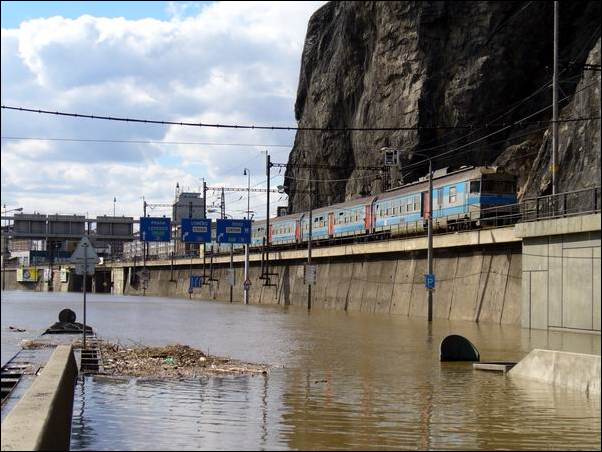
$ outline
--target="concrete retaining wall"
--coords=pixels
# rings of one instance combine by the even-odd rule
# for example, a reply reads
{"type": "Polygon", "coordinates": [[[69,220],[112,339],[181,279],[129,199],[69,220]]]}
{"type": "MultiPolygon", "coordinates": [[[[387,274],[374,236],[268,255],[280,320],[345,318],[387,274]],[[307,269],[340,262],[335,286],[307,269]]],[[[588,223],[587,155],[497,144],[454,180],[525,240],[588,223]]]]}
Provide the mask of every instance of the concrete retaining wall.
{"type": "MultiPolygon", "coordinates": [[[[410,316],[426,316],[426,292],[424,288],[424,275],[426,271],[426,252],[419,251],[381,255],[347,256],[314,259],[314,263],[318,265],[318,281],[313,290],[312,307],[341,310],[388,313],[410,316]]],[[[437,277],[437,288],[434,294],[434,317],[511,324],[520,324],[520,304],[521,270],[520,243],[503,245],[436,251],[434,264],[437,277]]],[[[307,288],[303,282],[303,260],[276,261],[270,270],[278,274],[272,277],[275,287],[265,287],[260,279],[260,266],[254,261],[250,268],[251,289],[250,303],[293,305],[307,305],[307,288]]],[[[174,281],[170,282],[170,267],[148,267],[151,275],[146,295],[188,297],[190,268],[179,266],[174,271],[174,281]]],[[[200,289],[196,289],[192,298],[229,301],[229,287],[227,283],[227,270],[230,265],[214,264],[213,278],[217,280],[200,289]]],[[[131,268],[113,267],[114,294],[142,294],[141,285],[131,284],[131,268]]],[[[237,283],[233,291],[233,302],[242,302],[243,266],[237,261],[234,265],[237,283]]],[[[192,265],[192,275],[203,275],[202,266],[192,265]]],[[[206,276],[210,276],[209,263],[207,259],[206,276]]]]}
{"type": "Polygon", "coordinates": [[[601,357],[597,355],[582,354],[548,350],[534,349],[509,372],[509,377],[539,381],[559,387],[576,390],[593,395],[600,394],[601,368],[601,357]]]}
{"type": "Polygon", "coordinates": [[[601,332],[601,251],[600,214],[580,217],[563,218],[516,225],[517,235],[523,237],[522,288],[522,326],[526,328],[546,329],[551,328],[569,329],[601,332]]]}
{"type": "Polygon", "coordinates": [[[70,437],[74,392],[78,371],[72,347],[67,345],[57,347],[46,365],[23,396],[15,406],[7,415],[1,425],[1,450],[68,450],[70,446],[70,437]]]}

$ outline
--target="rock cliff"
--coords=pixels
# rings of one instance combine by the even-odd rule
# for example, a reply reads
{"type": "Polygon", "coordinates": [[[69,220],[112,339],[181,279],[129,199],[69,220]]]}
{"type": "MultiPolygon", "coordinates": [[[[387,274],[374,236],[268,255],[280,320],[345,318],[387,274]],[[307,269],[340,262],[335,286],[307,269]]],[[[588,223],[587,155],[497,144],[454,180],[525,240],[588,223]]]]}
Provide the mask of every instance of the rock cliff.
{"type": "MultiPolygon", "coordinates": [[[[468,164],[500,164],[517,174],[523,192],[544,193],[548,150],[547,140],[551,101],[553,14],[553,2],[330,2],[310,18],[302,58],[295,112],[299,126],[340,128],[367,127],[417,129],[340,132],[298,131],[285,177],[291,213],[308,208],[308,179],[314,179],[314,206],[324,205],[379,191],[421,177],[428,169],[418,154],[439,155],[434,167],[456,167],[468,164]],[[361,167],[382,165],[382,147],[393,147],[404,150],[401,171],[389,170],[383,174],[361,167]],[[306,169],[300,165],[322,165],[322,168],[306,169]],[[522,124],[504,127],[527,116],[522,124]]],[[[599,103],[599,72],[585,73],[582,68],[587,59],[596,60],[594,47],[600,36],[600,2],[561,2],[560,27],[561,99],[562,114],[568,117],[590,115],[599,103]],[[572,94],[585,87],[580,98],[572,94]]],[[[561,128],[561,146],[563,187],[573,188],[574,172],[588,169],[580,184],[593,184],[596,172],[591,141],[600,140],[599,121],[564,123],[561,128]]]]}

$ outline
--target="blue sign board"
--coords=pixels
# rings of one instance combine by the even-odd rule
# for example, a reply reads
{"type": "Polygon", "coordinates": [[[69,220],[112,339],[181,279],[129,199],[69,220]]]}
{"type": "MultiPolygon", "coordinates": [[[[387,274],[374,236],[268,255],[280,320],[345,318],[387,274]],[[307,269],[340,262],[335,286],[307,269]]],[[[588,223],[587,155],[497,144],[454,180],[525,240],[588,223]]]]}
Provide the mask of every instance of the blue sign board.
{"type": "Polygon", "coordinates": [[[203,277],[204,276],[190,276],[190,280],[189,291],[191,293],[193,288],[200,288],[202,287],[204,282],[203,277]]]}
{"type": "Polygon", "coordinates": [[[433,274],[426,274],[425,277],[425,285],[426,289],[434,289],[435,287],[435,275],[433,274]]]}
{"type": "Polygon", "coordinates": [[[183,242],[190,243],[208,243],[212,241],[211,236],[211,219],[189,219],[183,218],[181,221],[181,237],[183,242]]]}
{"type": "Polygon", "coordinates": [[[171,219],[163,217],[140,217],[140,237],[142,241],[149,242],[169,242],[171,239],[171,219]]]}
{"type": "Polygon", "coordinates": [[[251,220],[241,220],[227,219],[219,220],[218,218],[217,222],[216,237],[218,243],[225,243],[248,244],[251,242],[251,220]]]}

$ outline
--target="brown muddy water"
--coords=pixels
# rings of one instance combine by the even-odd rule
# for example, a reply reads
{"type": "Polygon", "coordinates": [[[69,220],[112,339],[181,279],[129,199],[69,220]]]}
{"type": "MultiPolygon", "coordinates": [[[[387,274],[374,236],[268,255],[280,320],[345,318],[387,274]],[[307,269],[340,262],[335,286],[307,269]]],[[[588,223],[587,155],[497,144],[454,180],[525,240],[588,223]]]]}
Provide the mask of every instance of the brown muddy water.
{"type": "MultiPolygon", "coordinates": [[[[143,379],[114,380],[101,377],[85,377],[76,386],[71,449],[76,450],[137,450],[354,449],[562,449],[601,449],[600,397],[587,398],[580,393],[552,389],[547,385],[514,380],[496,373],[474,371],[469,363],[439,363],[438,354],[441,338],[453,333],[467,336],[480,350],[482,360],[519,360],[535,347],[600,354],[600,336],[581,334],[523,330],[517,327],[463,322],[434,321],[430,330],[425,319],[324,311],[268,306],[258,306],[149,297],[89,295],[88,322],[106,339],[157,345],[180,342],[213,354],[251,362],[268,363],[273,367],[267,376],[210,377],[184,381],[143,379]]],[[[18,350],[20,340],[37,336],[43,329],[54,322],[61,307],[70,307],[82,318],[81,295],[21,292],[4,292],[1,301],[2,363],[18,350]],[[10,325],[27,329],[26,333],[9,332],[10,325]]]]}

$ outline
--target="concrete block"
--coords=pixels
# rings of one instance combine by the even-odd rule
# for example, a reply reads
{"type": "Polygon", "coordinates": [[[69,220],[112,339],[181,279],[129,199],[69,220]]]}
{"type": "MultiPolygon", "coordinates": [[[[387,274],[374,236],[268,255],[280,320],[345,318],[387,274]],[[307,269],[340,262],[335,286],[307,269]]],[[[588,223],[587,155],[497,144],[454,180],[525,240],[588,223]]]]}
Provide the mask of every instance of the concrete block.
{"type": "Polygon", "coordinates": [[[592,293],[593,305],[593,330],[600,332],[601,330],[601,295],[602,291],[601,280],[601,248],[599,247],[593,249],[593,269],[592,273],[593,277],[592,293]]]}
{"type": "Polygon", "coordinates": [[[551,236],[549,244],[548,279],[548,326],[558,327],[562,326],[562,297],[563,265],[562,261],[563,245],[563,236],[551,236]]]}
{"type": "Polygon", "coordinates": [[[600,247],[601,242],[600,237],[600,232],[593,232],[584,232],[576,234],[570,234],[562,236],[563,246],[564,249],[576,248],[595,247],[600,247]]]}
{"type": "Polygon", "coordinates": [[[547,272],[541,271],[530,272],[530,312],[531,328],[542,329],[548,329],[548,277],[547,272]]]}
{"type": "Polygon", "coordinates": [[[579,391],[594,396],[600,394],[601,367],[601,359],[599,355],[593,355],[538,349],[534,349],[507,374],[512,378],[533,380],[552,385],[556,387],[579,391]]]}
{"type": "Polygon", "coordinates": [[[562,284],[563,310],[563,321],[562,326],[566,328],[587,329],[593,329],[593,301],[592,297],[593,281],[593,252],[592,248],[585,248],[581,249],[564,249],[563,254],[563,268],[562,272],[563,276],[562,284]]]}
{"type": "Polygon", "coordinates": [[[522,301],[521,297],[522,281],[522,255],[519,253],[512,253],[508,275],[507,285],[504,297],[504,303],[501,321],[501,323],[519,325],[521,322],[521,313],[522,301]]]}
{"type": "Polygon", "coordinates": [[[601,219],[601,214],[593,214],[591,215],[586,215],[581,217],[581,223],[582,231],[586,232],[587,231],[592,231],[598,233],[598,237],[600,237],[601,225],[602,224],[601,219]]]}
{"type": "Polygon", "coordinates": [[[347,302],[347,311],[360,311],[362,304],[363,293],[364,289],[365,269],[365,262],[353,262],[353,275],[350,286],[347,302]]]}
{"type": "Polygon", "coordinates": [[[440,257],[434,260],[434,269],[436,277],[436,288],[433,295],[433,314],[435,318],[441,318],[448,319],[449,317],[456,274],[459,257],[451,255],[450,256],[440,257]]]}
{"type": "Polygon", "coordinates": [[[381,270],[382,266],[382,261],[367,261],[365,264],[364,280],[363,297],[362,295],[361,310],[363,312],[373,312],[377,303],[377,296],[381,270]]]}
{"type": "Polygon", "coordinates": [[[479,254],[460,256],[454,284],[452,302],[450,312],[450,320],[474,320],[476,309],[477,297],[483,264],[483,255],[479,254]]]}
{"type": "Polygon", "coordinates": [[[20,450],[69,450],[74,392],[78,371],[74,355],[71,346],[62,345],[57,347],[41,372],[35,379],[32,384],[15,406],[6,416],[1,425],[1,451],[20,450]]]}
{"type": "Polygon", "coordinates": [[[336,309],[337,304],[337,300],[338,288],[340,283],[343,278],[343,266],[339,263],[333,263],[329,263],[328,282],[325,292],[324,300],[323,304],[326,309],[336,309]]]}
{"type": "Polygon", "coordinates": [[[532,237],[530,238],[526,238],[523,242],[523,271],[548,271],[548,259],[549,237],[532,237]]]}
{"type": "Polygon", "coordinates": [[[391,313],[396,314],[409,315],[410,301],[412,292],[414,275],[416,266],[416,260],[411,258],[407,259],[401,258],[397,262],[394,284],[390,309],[391,313]]]}
{"type": "Polygon", "coordinates": [[[336,301],[336,309],[342,310],[346,310],[347,298],[349,295],[351,282],[353,275],[353,263],[340,263],[338,265],[341,270],[340,275],[340,280],[337,286],[336,301]]]}
{"type": "Polygon", "coordinates": [[[512,253],[506,254],[491,255],[491,265],[488,273],[485,278],[485,284],[482,290],[481,310],[477,321],[482,322],[488,322],[501,323],[505,301],[505,297],[508,284],[510,264],[512,257],[512,253]]]}
{"type": "Polygon", "coordinates": [[[427,271],[427,262],[426,255],[422,254],[419,258],[416,258],[416,264],[412,282],[412,289],[410,298],[409,313],[410,317],[427,317],[427,294],[424,285],[424,276],[427,271]]]}
{"type": "Polygon", "coordinates": [[[374,312],[382,313],[386,313],[390,312],[392,295],[393,291],[397,266],[397,260],[385,260],[382,264],[376,298],[376,304],[374,308],[374,312]]]}

